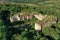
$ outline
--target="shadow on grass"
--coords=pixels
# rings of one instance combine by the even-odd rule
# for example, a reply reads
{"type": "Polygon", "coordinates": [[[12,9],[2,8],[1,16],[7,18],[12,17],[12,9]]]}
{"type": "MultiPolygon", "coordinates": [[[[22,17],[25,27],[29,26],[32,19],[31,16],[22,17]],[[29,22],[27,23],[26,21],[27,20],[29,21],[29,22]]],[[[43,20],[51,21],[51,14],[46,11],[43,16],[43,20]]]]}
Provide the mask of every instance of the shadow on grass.
{"type": "MultiPolygon", "coordinates": [[[[10,12],[11,11],[6,10],[2,10],[2,12],[0,14],[0,18],[2,19],[4,23],[5,29],[4,29],[6,33],[6,38],[8,38],[9,34],[8,36],[8,30],[9,32],[8,28],[10,24],[9,21],[8,16],[9,18],[10,12]]],[[[9,39],[7,39],[7,40],[8,40],[9,39]]]]}
{"type": "Polygon", "coordinates": [[[50,40],[56,40],[50,36],[46,36],[46,38],[48,38],[50,40]]]}

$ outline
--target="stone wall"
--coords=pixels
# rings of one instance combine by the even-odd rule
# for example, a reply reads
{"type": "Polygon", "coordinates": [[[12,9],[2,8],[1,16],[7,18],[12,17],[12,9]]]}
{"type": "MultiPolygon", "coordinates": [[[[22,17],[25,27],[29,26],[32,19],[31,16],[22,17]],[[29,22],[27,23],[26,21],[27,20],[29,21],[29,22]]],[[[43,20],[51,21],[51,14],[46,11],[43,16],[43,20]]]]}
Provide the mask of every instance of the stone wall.
{"type": "Polygon", "coordinates": [[[41,25],[39,23],[35,23],[35,28],[34,26],[35,30],[39,31],[40,29],[41,31],[41,25]]]}
{"type": "Polygon", "coordinates": [[[49,27],[53,24],[56,23],[57,19],[56,17],[52,16],[47,16],[42,20],[38,21],[37,19],[37,22],[35,24],[35,30],[40,30],[44,27],[49,27]]]}
{"type": "Polygon", "coordinates": [[[12,17],[10,17],[10,20],[11,22],[15,22],[15,21],[22,21],[22,20],[31,20],[31,19],[36,18],[39,19],[37,20],[38,22],[35,22],[35,27],[34,28],[35,28],[35,30],[38,30],[38,31],[42,29],[42,27],[48,27],[48,26],[51,26],[52,24],[56,23],[57,20],[57,18],[53,16],[43,15],[42,14],[30,14],[30,15],[26,15],[26,14],[14,14],[12,17]],[[38,20],[39,20],[39,21],[38,20]]]}
{"type": "Polygon", "coordinates": [[[10,20],[11,22],[18,21],[26,20],[30,20],[35,17],[32,15],[20,14],[14,14],[11,18],[10,16],[10,20]]]}

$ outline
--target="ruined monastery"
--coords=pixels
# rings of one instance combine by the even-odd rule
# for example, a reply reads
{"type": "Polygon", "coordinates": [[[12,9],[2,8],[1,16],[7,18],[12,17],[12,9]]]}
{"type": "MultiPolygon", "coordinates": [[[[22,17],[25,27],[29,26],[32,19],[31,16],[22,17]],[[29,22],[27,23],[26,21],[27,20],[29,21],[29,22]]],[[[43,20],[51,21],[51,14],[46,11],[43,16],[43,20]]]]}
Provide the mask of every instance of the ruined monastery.
{"type": "Polygon", "coordinates": [[[13,22],[17,21],[21,21],[24,20],[22,21],[26,20],[30,20],[34,18],[35,18],[39,19],[35,22],[35,28],[34,26],[35,30],[42,30],[43,27],[48,27],[55,23],[56,23],[57,19],[57,18],[51,15],[51,16],[48,15],[36,14],[35,13],[31,14],[27,15],[29,14],[20,13],[16,13],[18,14],[14,14],[14,15],[10,17],[10,21],[13,22]]]}

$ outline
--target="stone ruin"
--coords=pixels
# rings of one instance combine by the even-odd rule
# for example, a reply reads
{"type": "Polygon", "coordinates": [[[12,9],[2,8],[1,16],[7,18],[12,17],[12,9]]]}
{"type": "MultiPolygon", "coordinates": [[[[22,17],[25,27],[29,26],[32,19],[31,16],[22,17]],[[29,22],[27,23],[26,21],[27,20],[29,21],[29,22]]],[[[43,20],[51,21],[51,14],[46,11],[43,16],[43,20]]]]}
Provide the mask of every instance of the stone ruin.
{"type": "Polygon", "coordinates": [[[53,16],[49,16],[45,15],[45,19],[44,17],[43,20],[37,20],[35,23],[35,30],[39,30],[37,31],[42,30],[43,27],[48,27],[55,23],[56,23],[57,19],[57,18],[53,16]]]}
{"type": "Polygon", "coordinates": [[[14,14],[11,18],[10,16],[10,21],[12,22],[19,21],[26,20],[30,20],[35,16],[31,15],[21,14],[14,14]]]}
{"type": "Polygon", "coordinates": [[[35,23],[35,28],[34,26],[35,30],[42,30],[43,27],[51,26],[52,24],[56,23],[57,19],[56,17],[52,16],[44,15],[40,14],[36,14],[34,13],[29,15],[20,13],[21,14],[15,14],[11,17],[10,18],[11,23],[12,22],[25,20],[30,20],[34,18],[34,17],[38,19],[35,23]]]}

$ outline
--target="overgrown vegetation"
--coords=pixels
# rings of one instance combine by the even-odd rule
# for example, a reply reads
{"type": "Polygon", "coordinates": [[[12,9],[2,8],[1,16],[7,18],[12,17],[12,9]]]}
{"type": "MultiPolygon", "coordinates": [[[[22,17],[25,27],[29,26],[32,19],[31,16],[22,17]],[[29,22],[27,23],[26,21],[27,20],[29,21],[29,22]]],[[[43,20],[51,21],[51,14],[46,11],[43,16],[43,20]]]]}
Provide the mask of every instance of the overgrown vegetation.
{"type": "MultiPolygon", "coordinates": [[[[27,2],[28,0],[27,1],[25,0],[24,2],[23,0],[19,0],[21,3],[14,3],[14,2],[12,2],[10,3],[9,1],[8,3],[0,4],[0,40],[60,40],[60,4],[59,1],[56,1],[56,2],[50,2],[49,1],[48,2],[47,1],[46,2],[43,0],[43,2],[40,2],[40,0],[38,0],[39,4],[37,3],[37,0],[35,0],[31,3],[32,0],[29,0],[29,2],[27,2]],[[53,15],[56,16],[58,20],[57,20],[57,23],[52,25],[51,27],[47,27],[42,29],[42,31],[39,32],[34,29],[34,24],[30,25],[29,24],[23,25],[23,26],[17,26],[20,25],[24,23],[24,21],[14,22],[14,23],[11,23],[9,19],[11,15],[21,12],[21,11],[37,12],[43,14],[43,15],[47,14],[47,15],[53,15]],[[26,1],[26,3],[24,3],[26,1]],[[27,5],[26,3],[28,3],[27,5]],[[30,2],[31,4],[29,4],[30,2]],[[37,5],[36,4],[37,4],[37,5]],[[15,26],[15,27],[14,27],[15,26]]],[[[32,19],[32,22],[33,22],[33,19],[32,19]]],[[[27,21],[25,20],[25,22],[27,21]]],[[[7,0],[8,1],[8,0],[7,0]]],[[[14,1],[14,0],[13,1],[14,1]]]]}

